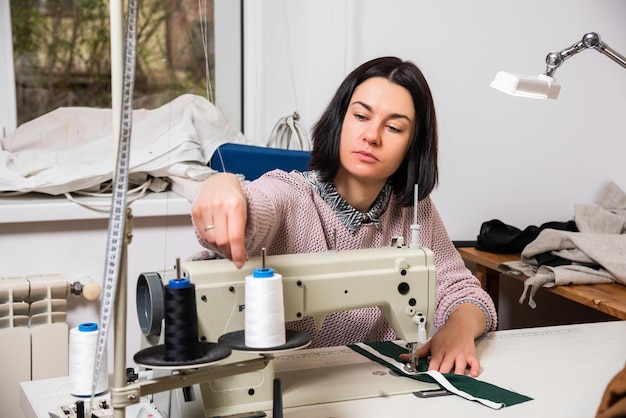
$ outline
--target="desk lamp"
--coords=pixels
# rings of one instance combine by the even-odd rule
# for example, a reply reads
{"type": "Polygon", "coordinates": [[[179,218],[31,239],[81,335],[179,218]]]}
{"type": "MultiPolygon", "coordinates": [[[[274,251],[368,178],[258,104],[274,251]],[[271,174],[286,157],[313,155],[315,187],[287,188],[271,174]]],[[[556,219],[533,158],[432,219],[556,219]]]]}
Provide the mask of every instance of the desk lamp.
{"type": "Polygon", "coordinates": [[[498,72],[495,78],[490,85],[494,88],[509,94],[524,97],[547,99],[557,99],[560,90],[560,86],[556,81],[553,75],[556,70],[565,60],[586,49],[592,48],[605,55],[626,69],[626,58],[600,40],[600,36],[597,33],[591,32],[584,35],[582,40],[558,52],[551,52],[547,55],[546,60],[547,67],[544,73],[535,77],[510,73],[502,71],[498,72]]]}

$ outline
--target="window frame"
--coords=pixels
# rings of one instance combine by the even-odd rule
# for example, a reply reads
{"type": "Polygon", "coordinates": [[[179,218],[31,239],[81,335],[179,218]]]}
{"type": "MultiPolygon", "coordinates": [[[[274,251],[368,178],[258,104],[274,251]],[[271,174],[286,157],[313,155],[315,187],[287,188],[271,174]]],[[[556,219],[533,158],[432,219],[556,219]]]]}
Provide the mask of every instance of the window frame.
{"type": "Polygon", "coordinates": [[[0,139],[11,133],[17,128],[17,114],[15,88],[15,81],[12,36],[11,22],[10,1],[0,1],[0,91],[6,92],[0,100],[0,139]]]}

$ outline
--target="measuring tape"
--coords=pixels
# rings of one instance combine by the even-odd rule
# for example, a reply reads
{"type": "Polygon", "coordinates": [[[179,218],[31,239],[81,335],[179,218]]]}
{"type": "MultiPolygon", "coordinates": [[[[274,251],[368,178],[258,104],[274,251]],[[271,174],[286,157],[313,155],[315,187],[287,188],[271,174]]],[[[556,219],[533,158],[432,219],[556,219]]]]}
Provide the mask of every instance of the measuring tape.
{"type": "Polygon", "coordinates": [[[129,0],[128,9],[125,43],[120,134],[116,165],[114,175],[111,209],[109,221],[104,273],[103,290],[100,313],[100,324],[97,341],[92,387],[92,399],[93,399],[107,343],[107,337],[114,306],[118,280],[127,237],[126,236],[127,198],[132,120],[132,106],[136,57],[137,5],[137,0],[129,0]]]}

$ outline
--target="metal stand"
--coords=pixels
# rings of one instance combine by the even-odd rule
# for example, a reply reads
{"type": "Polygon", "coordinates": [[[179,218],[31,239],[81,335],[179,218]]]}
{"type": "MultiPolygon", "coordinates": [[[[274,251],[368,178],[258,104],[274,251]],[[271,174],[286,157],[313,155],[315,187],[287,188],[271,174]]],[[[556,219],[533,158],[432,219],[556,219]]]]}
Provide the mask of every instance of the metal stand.
{"type": "MultiPolygon", "coordinates": [[[[126,325],[127,309],[127,248],[132,239],[132,210],[127,206],[126,213],[126,217],[118,280],[118,284],[115,297],[114,326],[114,379],[113,384],[114,388],[123,388],[126,384],[126,335],[127,329],[126,325]]],[[[114,413],[114,418],[125,418],[125,406],[116,407],[113,403],[114,413]]]]}

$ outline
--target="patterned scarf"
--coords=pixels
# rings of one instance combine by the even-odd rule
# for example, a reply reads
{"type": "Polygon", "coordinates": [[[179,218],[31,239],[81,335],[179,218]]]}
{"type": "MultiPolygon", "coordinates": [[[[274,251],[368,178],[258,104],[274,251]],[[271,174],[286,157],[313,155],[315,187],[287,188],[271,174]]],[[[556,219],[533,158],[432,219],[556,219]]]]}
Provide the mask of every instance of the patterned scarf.
{"type": "Polygon", "coordinates": [[[312,187],[335,212],[343,224],[350,232],[354,232],[363,224],[374,224],[376,228],[380,229],[380,217],[384,212],[388,206],[392,193],[392,189],[389,183],[384,186],[371,207],[368,212],[362,213],[357,210],[348,203],[338,192],[334,184],[322,182],[319,178],[317,171],[307,171],[300,174],[309,182],[312,187]]]}

